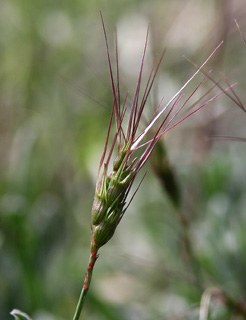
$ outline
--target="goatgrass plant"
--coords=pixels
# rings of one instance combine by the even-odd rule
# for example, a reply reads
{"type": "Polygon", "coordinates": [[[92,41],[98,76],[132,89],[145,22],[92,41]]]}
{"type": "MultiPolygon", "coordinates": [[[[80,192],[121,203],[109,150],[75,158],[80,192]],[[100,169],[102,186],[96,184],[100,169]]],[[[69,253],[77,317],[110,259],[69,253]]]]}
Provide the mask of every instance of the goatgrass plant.
{"type": "Polygon", "coordinates": [[[127,93],[122,106],[121,104],[119,76],[117,40],[117,32],[116,35],[116,81],[113,73],[106,31],[103,19],[102,17],[102,22],[105,39],[113,99],[113,106],[105,144],[99,167],[95,194],[92,208],[90,257],[83,286],[75,314],[73,320],[78,320],[90,285],[93,269],[97,259],[99,249],[111,239],[116,229],[128,207],[133,197],[127,202],[128,196],[137,175],[148,159],[153,151],[162,135],[168,132],[189,117],[211,102],[233,86],[230,86],[178,120],[177,117],[210,73],[206,74],[203,79],[190,94],[185,100],[183,91],[220,47],[222,42],[215,49],[201,66],[188,80],[176,94],[162,107],[163,99],[159,104],[154,113],[152,118],[142,131],[140,125],[144,109],[159,68],[165,53],[165,49],[162,53],[159,59],[155,58],[148,78],[141,97],[140,92],[142,81],[142,76],[149,32],[149,26],[148,28],[135,93],[131,102],[131,107],[127,115],[127,103],[128,95],[127,93]],[[114,118],[116,127],[111,146],[109,146],[109,138],[114,118]],[[113,159],[112,170],[108,169],[113,159]],[[126,119],[126,127],[122,124],[126,119]],[[113,160],[114,151],[116,151],[116,155],[113,160]]]}
{"type": "MultiPolygon", "coordinates": [[[[221,95],[225,92],[232,88],[235,84],[229,86],[225,89],[219,88],[222,90],[216,95],[195,107],[192,111],[188,108],[188,112],[182,116],[180,116],[183,110],[191,100],[193,96],[203,83],[209,76],[211,71],[205,74],[203,78],[187,97],[183,92],[188,85],[197,75],[212,57],[222,44],[221,42],[198,69],[185,83],[177,93],[164,105],[163,98],[157,107],[150,120],[143,129],[143,113],[158,71],[166,51],[165,49],[160,56],[159,61],[155,56],[149,76],[143,88],[142,87],[142,78],[143,72],[149,33],[149,28],[148,26],[135,92],[128,111],[128,92],[122,102],[120,91],[120,84],[117,41],[117,32],[115,32],[116,41],[116,75],[114,75],[104,21],[101,14],[102,23],[106,46],[108,64],[111,83],[113,104],[105,144],[99,166],[94,199],[92,207],[90,256],[87,271],[73,320],[79,320],[91,282],[94,266],[98,258],[98,251],[103,246],[111,239],[141,183],[136,187],[132,197],[128,199],[136,177],[152,153],[156,146],[162,136],[221,95]],[[115,123],[115,128],[113,133],[113,123],[115,123]]],[[[30,319],[27,315],[17,310],[13,310],[11,314],[17,319],[30,319]]]]}

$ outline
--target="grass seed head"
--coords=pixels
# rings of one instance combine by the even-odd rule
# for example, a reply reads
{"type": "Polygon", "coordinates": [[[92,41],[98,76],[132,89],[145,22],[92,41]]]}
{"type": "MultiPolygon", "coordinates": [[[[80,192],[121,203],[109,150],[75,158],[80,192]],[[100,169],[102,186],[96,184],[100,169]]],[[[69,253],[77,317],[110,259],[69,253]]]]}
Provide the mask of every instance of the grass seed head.
{"type": "Polygon", "coordinates": [[[135,170],[132,168],[132,164],[128,165],[126,157],[126,151],[120,152],[113,165],[113,172],[108,176],[106,167],[102,179],[103,180],[100,184],[99,190],[96,191],[92,208],[92,224],[93,244],[98,248],[99,248],[110,240],[113,235],[118,224],[123,216],[126,197],[130,186],[135,174],[135,170]]]}
{"type": "Polygon", "coordinates": [[[163,99],[152,116],[152,119],[142,132],[139,128],[142,116],[158,70],[165,53],[165,49],[158,62],[155,57],[150,74],[145,87],[141,91],[144,93],[140,96],[140,89],[142,81],[142,75],[148,38],[149,29],[148,27],[135,93],[133,97],[128,115],[127,124],[126,128],[123,127],[123,120],[126,116],[126,104],[128,96],[127,93],[122,107],[121,103],[118,61],[117,36],[116,37],[116,83],[115,81],[112,69],[108,43],[104,22],[102,17],[102,23],[104,32],[110,76],[113,98],[113,106],[104,149],[99,166],[97,184],[92,210],[92,244],[94,248],[98,249],[109,241],[113,235],[117,226],[122,218],[126,210],[126,200],[136,176],[150,156],[161,136],[214,100],[233,86],[230,86],[200,105],[177,121],[176,118],[181,112],[202,84],[209,77],[207,73],[203,79],[182,103],[184,95],[183,91],[201,70],[222,44],[221,42],[207,59],[169,101],[163,108],[162,106],[163,99]],[[108,146],[112,125],[114,118],[115,120],[116,128],[111,146],[108,146]],[[111,173],[109,173],[109,164],[114,151],[117,153],[111,173]],[[137,149],[142,151],[136,155],[137,149]]]}

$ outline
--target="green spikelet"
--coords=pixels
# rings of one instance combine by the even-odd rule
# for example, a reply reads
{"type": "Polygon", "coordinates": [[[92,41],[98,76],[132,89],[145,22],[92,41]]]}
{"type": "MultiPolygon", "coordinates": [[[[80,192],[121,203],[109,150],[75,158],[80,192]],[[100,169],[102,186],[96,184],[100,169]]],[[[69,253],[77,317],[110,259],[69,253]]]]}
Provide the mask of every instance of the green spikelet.
{"type": "Polygon", "coordinates": [[[132,168],[132,163],[128,166],[126,162],[127,152],[124,147],[114,162],[113,167],[113,172],[109,175],[107,175],[106,168],[105,169],[100,188],[101,189],[96,191],[92,208],[92,233],[94,245],[99,248],[108,242],[113,235],[118,224],[121,219],[124,212],[124,208],[127,189],[135,173],[135,172],[132,168]]]}

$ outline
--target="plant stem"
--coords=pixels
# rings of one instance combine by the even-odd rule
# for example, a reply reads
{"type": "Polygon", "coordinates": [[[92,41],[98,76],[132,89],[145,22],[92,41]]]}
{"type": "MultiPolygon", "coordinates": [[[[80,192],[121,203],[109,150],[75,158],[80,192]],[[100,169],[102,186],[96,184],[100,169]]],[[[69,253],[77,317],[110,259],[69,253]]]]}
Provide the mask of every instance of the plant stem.
{"type": "Polygon", "coordinates": [[[86,298],[87,292],[88,292],[92,276],[94,266],[96,261],[98,257],[97,252],[98,252],[98,248],[95,248],[95,246],[91,245],[91,252],[87,269],[87,274],[86,274],[82,289],[80,295],[79,299],[75,312],[73,319],[74,320],[79,320],[82,309],[86,298]]]}
{"type": "Polygon", "coordinates": [[[203,285],[202,275],[201,275],[199,263],[194,253],[192,242],[189,235],[190,223],[185,214],[182,207],[183,207],[182,199],[181,195],[180,186],[176,178],[175,173],[173,168],[169,162],[165,144],[158,142],[155,146],[151,156],[151,163],[155,174],[160,182],[162,187],[165,192],[169,197],[175,208],[178,214],[178,219],[182,230],[180,242],[183,244],[183,251],[185,260],[189,265],[192,269],[193,273],[195,276],[195,284],[199,289],[204,290],[203,285]]]}

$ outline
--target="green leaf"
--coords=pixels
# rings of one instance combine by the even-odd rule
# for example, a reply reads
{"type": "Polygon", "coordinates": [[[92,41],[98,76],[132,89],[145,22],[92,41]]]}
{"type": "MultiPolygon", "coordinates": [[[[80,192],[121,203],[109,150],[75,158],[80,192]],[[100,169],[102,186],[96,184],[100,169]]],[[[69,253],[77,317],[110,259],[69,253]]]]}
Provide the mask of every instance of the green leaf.
{"type": "Polygon", "coordinates": [[[15,309],[11,311],[10,314],[14,316],[16,320],[32,320],[28,315],[21,311],[17,309],[15,309]]]}

